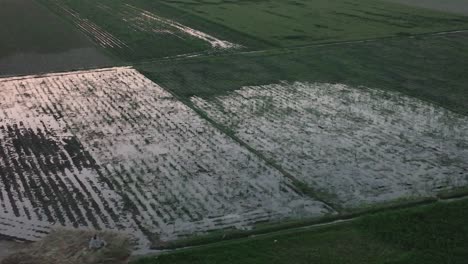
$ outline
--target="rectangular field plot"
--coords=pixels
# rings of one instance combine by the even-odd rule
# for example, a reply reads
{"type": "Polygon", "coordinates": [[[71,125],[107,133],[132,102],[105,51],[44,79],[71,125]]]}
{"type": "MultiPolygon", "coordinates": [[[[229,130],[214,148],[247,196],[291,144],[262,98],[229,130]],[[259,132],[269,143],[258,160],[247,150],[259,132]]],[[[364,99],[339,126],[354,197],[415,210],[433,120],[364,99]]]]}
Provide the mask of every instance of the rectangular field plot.
{"type": "Polygon", "coordinates": [[[22,238],[40,237],[53,225],[73,227],[106,228],[126,230],[138,236],[143,246],[147,238],[166,240],[194,233],[229,227],[248,228],[256,222],[298,216],[319,216],[334,211],[325,205],[300,194],[287,178],[199,117],[191,110],[157,85],[130,68],[112,68],[100,70],[19,78],[0,79],[0,218],[0,234],[13,235],[21,234],[22,238]]]}
{"type": "Polygon", "coordinates": [[[417,33],[461,29],[466,29],[468,25],[468,18],[461,16],[448,14],[436,11],[423,9],[375,0],[298,0],[294,1],[276,0],[247,1],[203,0],[175,0],[166,2],[168,4],[225,26],[245,33],[277,46],[295,46],[316,43],[362,39],[392,36],[400,34],[417,33]]]}
{"type": "Polygon", "coordinates": [[[400,198],[430,196],[441,190],[468,185],[468,118],[411,97],[406,97],[400,94],[365,88],[354,88],[339,84],[313,83],[305,83],[295,82],[243,88],[228,95],[206,100],[199,97],[192,97],[192,104],[207,113],[210,118],[234,132],[236,136],[273,161],[295,177],[311,186],[316,190],[330,194],[333,203],[352,208],[373,203],[390,201],[400,198]]]}
{"type": "Polygon", "coordinates": [[[103,0],[98,2],[90,0],[40,0],[46,5],[56,12],[72,22],[77,28],[86,34],[102,47],[109,50],[120,58],[131,61],[203,52],[212,52],[237,48],[242,46],[218,38],[191,27],[169,19],[154,12],[140,7],[131,1],[119,1],[103,0]]]}
{"type": "Polygon", "coordinates": [[[302,82],[342,83],[351,86],[377,87],[383,90],[395,91],[427,101],[430,101],[461,114],[468,115],[468,85],[468,76],[465,71],[468,67],[468,32],[463,33],[443,34],[413,38],[399,38],[373,41],[362,43],[346,43],[335,45],[312,46],[291,51],[278,50],[266,52],[233,54],[214,57],[199,57],[142,64],[137,67],[148,77],[185,100],[189,100],[194,95],[205,99],[225,95],[242,87],[276,83],[281,81],[302,82]]]}

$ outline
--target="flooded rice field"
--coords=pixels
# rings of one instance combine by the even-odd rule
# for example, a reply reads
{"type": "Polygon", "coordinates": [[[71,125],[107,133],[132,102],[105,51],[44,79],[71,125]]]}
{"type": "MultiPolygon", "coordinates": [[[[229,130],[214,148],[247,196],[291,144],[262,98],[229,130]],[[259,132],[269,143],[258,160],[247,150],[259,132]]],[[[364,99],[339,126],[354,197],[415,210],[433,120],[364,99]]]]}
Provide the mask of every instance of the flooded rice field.
{"type": "Polygon", "coordinates": [[[298,179],[305,182],[319,191],[327,193],[338,203],[346,207],[358,207],[366,204],[389,201],[402,198],[434,195],[441,190],[468,185],[468,118],[428,103],[399,94],[361,87],[355,88],[339,84],[315,83],[283,83],[243,88],[229,95],[207,100],[195,97],[191,99],[195,106],[204,111],[215,121],[233,131],[236,136],[276,163],[298,179]]]}
{"type": "Polygon", "coordinates": [[[116,229],[131,233],[138,239],[140,249],[147,247],[150,240],[170,240],[190,234],[230,227],[245,229],[260,221],[273,220],[297,216],[319,216],[335,212],[322,203],[300,194],[289,179],[205,121],[163,89],[133,69],[124,67],[80,72],[0,79],[0,202],[0,234],[36,241],[53,227],[60,226],[79,228],[116,229]]]}

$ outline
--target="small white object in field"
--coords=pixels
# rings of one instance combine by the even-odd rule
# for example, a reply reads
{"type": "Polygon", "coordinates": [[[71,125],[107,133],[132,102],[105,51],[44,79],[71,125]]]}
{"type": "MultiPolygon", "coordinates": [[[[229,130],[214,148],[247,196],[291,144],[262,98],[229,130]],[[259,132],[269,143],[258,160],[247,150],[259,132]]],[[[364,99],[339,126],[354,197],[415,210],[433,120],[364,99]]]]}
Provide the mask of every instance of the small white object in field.
{"type": "Polygon", "coordinates": [[[96,235],[95,235],[90,239],[89,244],[89,249],[99,249],[105,247],[107,244],[104,240],[100,238],[96,235]]]}

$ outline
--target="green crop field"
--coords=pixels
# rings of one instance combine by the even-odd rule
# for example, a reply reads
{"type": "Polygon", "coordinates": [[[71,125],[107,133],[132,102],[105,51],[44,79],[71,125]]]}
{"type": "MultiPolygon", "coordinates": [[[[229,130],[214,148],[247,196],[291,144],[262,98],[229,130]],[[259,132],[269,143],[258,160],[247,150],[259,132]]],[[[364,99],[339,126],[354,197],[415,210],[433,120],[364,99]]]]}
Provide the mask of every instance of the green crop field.
{"type": "Polygon", "coordinates": [[[45,5],[58,14],[69,20],[73,23],[86,34],[104,47],[109,49],[112,53],[125,60],[131,60],[174,55],[200,51],[208,47],[201,41],[193,40],[189,39],[185,40],[175,35],[162,33],[158,34],[154,34],[153,29],[157,30],[157,26],[154,27],[142,25],[138,26],[136,21],[131,21],[137,19],[139,14],[127,6],[124,1],[100,1],[98,6],[95,1],[55,0],[41,0],[45,5]]]}
{"type": "Polygon", "coordinates": [[[468,18],[462,16],[386,2],[369,0],[361,1],[326,0],[314,1],[205,1],[190,0],[172,1],[125,0],[112,1],[108,0],[93,1],[88,0],[38,0],[54,11],[74,23],[81,30],[101,45],[122,59],[129,61],[137,61],[186,54],[228,51],[236,45],[245,49],[262,49],[268,47],[283,47],[298,46],[316,43],[333,42],[453,30],[468,28],[468,18]],[[201,32],[218,40],[233,44],[220,49],[205,39],[181,31],[179,24],[201,32]]]}
{"type": "Polygon", "coordinates": [[[382,211],[354,222],[305,233],[274,235],[276,242],[260,239],[179,254],[162,256],[157,263],[284,263],[285,258],[294,263],[417,263],[419,259],[440,263],[462,263],[466,241],[457,235],[467,235],[461,224],[466,201],[445,206],[439,204],[390,213],[388,209],[438,200],[443,196],[466,195],[468,182],[468,17],[464,11],[449,13],[455,6],[468,7],[459,1],[448,10],[431,0],[38,0],[0,0],[0,189],[0,234],[35,242],[56,227],[120,230],[131,235],[139,252],[174,248],[263,233],[382,211]],[[454,223],[447,226],[442,216],[450,216],[454,223]]]}
{"type": "Polygon", "coordinates": [[[464,212],[468,209],[468,202],[464,200],[447,204],[440,203],[419,208],[407,209],[384,213],[379,213],[363,218],[351,223],[341,224],[330,227],[300,230],[230,242],[213,246],[209,246],[198,249],[190,249],[160,256],[156,260],[153,256],[134,262],[140,264],[180,264],[243,263],[247,264],[276,263],[315,263],[319,264],[332,263],[372,263],[411,264],[415,263],[428,264],[438,264],[442,263],[461,264],[465,263],[468,256],[468,230],[466,226],[467,216],[464,212]]]}
{"type": "Polygon", "coordinates": [[[107,0],[102,0],[98,2],[89,0],[38,0],[55,12],[70,21],[91,38],[118,57],[127,61],[135,61],[194,53],[217,52],[236,48],[236,43],[229,43],[230,39],[258,46],[262,46],[242,34],[221,26],[213,26],[203,19],[189,14],[166,5],[158,1],[149,1],[133,0],[127,1],[119,0],[115,1],[107,0]],[[204,32],[205,28],[210,28],[210,32],[204,32]],[[217,33],[211,36],[211,32],[217,33]]]}
{"type": "Polygon", "coordinates": [[[425,8],[437,10],[459,14],[468,15],[468,4],[466,0],[452,0],[448,1],[432,0],[388,0],[393,2],[425,8]]]}
{"type": "Polygon", "coordinates": [[[144,64],[138,67],[155,81],[184,99],[194,96],[206,98],[222,95],[248,85],[260,85],[274,83],[282,80],[289,81],[305,81],[339,83],[397,91],[436,103],[458,112],[467,114],[468,89],[466,85],[468,77],[464,72],[468,65],[468,48],[465,44],[468,40],[468,34],[443,35],[414,38],[404,38],[361,43],[304,48],[294,50],[219,56],[214,57],[185,59],[144,64]]]}
{"type": "Polygon", "coordinates": [[[377,0],[354,0],[350,1],[338,0],[316,0],[276,1],[270,0],[252,1],[248,0],[240,1],[210,0],[174,0],[166,2],[170,5],[207,19],[213,22],[245,33],[270,43],[275,46],[294,46],[307,44],[382,37],[402,34],[430,32],[468,28],[468,21],[465,17],[437,12],[425,9],[420,9],[377,0]]]}

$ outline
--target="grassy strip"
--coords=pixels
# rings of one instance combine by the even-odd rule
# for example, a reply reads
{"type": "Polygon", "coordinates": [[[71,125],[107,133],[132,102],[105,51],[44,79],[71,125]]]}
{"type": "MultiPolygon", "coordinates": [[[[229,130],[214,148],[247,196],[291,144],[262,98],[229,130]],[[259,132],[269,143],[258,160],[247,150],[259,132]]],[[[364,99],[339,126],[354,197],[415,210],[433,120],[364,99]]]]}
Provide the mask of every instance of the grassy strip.
{"type": "Polygon", "coordinates": [[[306,0],[286,1],[254,1],[250,0],[238,1],[231,1],[173,0],[164,3],[201,17],[214,23],[223,25],[232,29],[243,32],[277,46],[287,47],[307,44],[360,39],[439,31],[467,28],[468,19],[462,16],[382,1],[370,0],[318,0],[310,1],[306,0]]]}
{"type": "Polygon", "coordinates": [[[445,191],[439,192],[437,196],[441,199],[455,199],[463,197],[468,196],[468,187],[459,187],[461,188],[456,188],[451,190],[447,190],[445,191]]]}
{"type": "Polygon", "coordinates": [[[236,239],[286,230],[291,229],[305,227],[313,225],[326,224],[331,224],[338,221],[344,221],[365,215],[392,210],[398,210],[404,208],[408,208],[433,203],[438,200],[434,198],[417,198],[415,199],[400,200],[369,206],[367,206],[346,211],[339,214],[316,218],[310,218],[290,220],[279,222],[271,222],[259,223],[251,230],[245,231],[233,229],[217,230],[204,235],[194,236],[183,239],[155,244],[154,244],[152,248],[161,250],[166,249],[173,249],[203,245],[236,239]]]}
{"type": "Polygon", "coordinates": [[[153,257],[143,258],[135,262],[139,264],[156,263],[160,264],[169,263],[179,264],[184,263],[297,263],[431,263],[464,263],[468,257],[468,213],[468,199],[447,203],[434,203],[423,206],[373,213],[351,222],[310,229],[303,229],[273,234],[198,248],[182,250],[177,252],[161,255],[157,259],[153,257]]]}
{"type": "MultiPolygon", "coordinates": [[[[135,25],[135,21],[128,22],[123,19],[135,19],[131,16],[127,17],[122,14],[128,11],[125,1],[117,1],[103,0],[97,5],[95,1],[85,0],[39,0],[42,4],[46,5],[49,9],[71,22],[75,19],[60,7],[66,7],[78,13],[81,19],[85,19],[93,23],[104,30],[109,34],[123,42],[128,47],[108,46],[104,48],[117,57],[125,61],[135,61],[143,59],[157,58],[195,52],[200,52],[211,48],[208,44],[200,40],[191,38],[184,39],[168,34],[155,34],[151,29],[141,30],[137,30],[131,25],[135,25]],[[99,5],[106,6],[100,8],[99,5]]],[[[96,36],[88,32],[86,34],[93,40],[96,36]]],[[[102,38],[103,33],[95,33],[102,38]]],[[[153,12],[159,15],[161,12],[153,12]]],[[[132,1],[127,3],[132,4],[132,1]]]]}
{"type": "Polygon", "coordinates": [[[337,83],[342,83],[357,87],[364,86],[401,92],[434,103],[463,114],[468,114],[466,103],[468,99],[468,76],[464,73],[468,65],[468,33],[446,35],[406,37],[363,43],[350,43],[345,45],[312,47],[295,50],[280,50],[257,54],[242,54],[147,63],[136,67],[156,82],[183,98],[194,96],[209,98],[227,94],[244,86],[276,83],[282,80],[289,81],[303,81],[337,83]]]}

